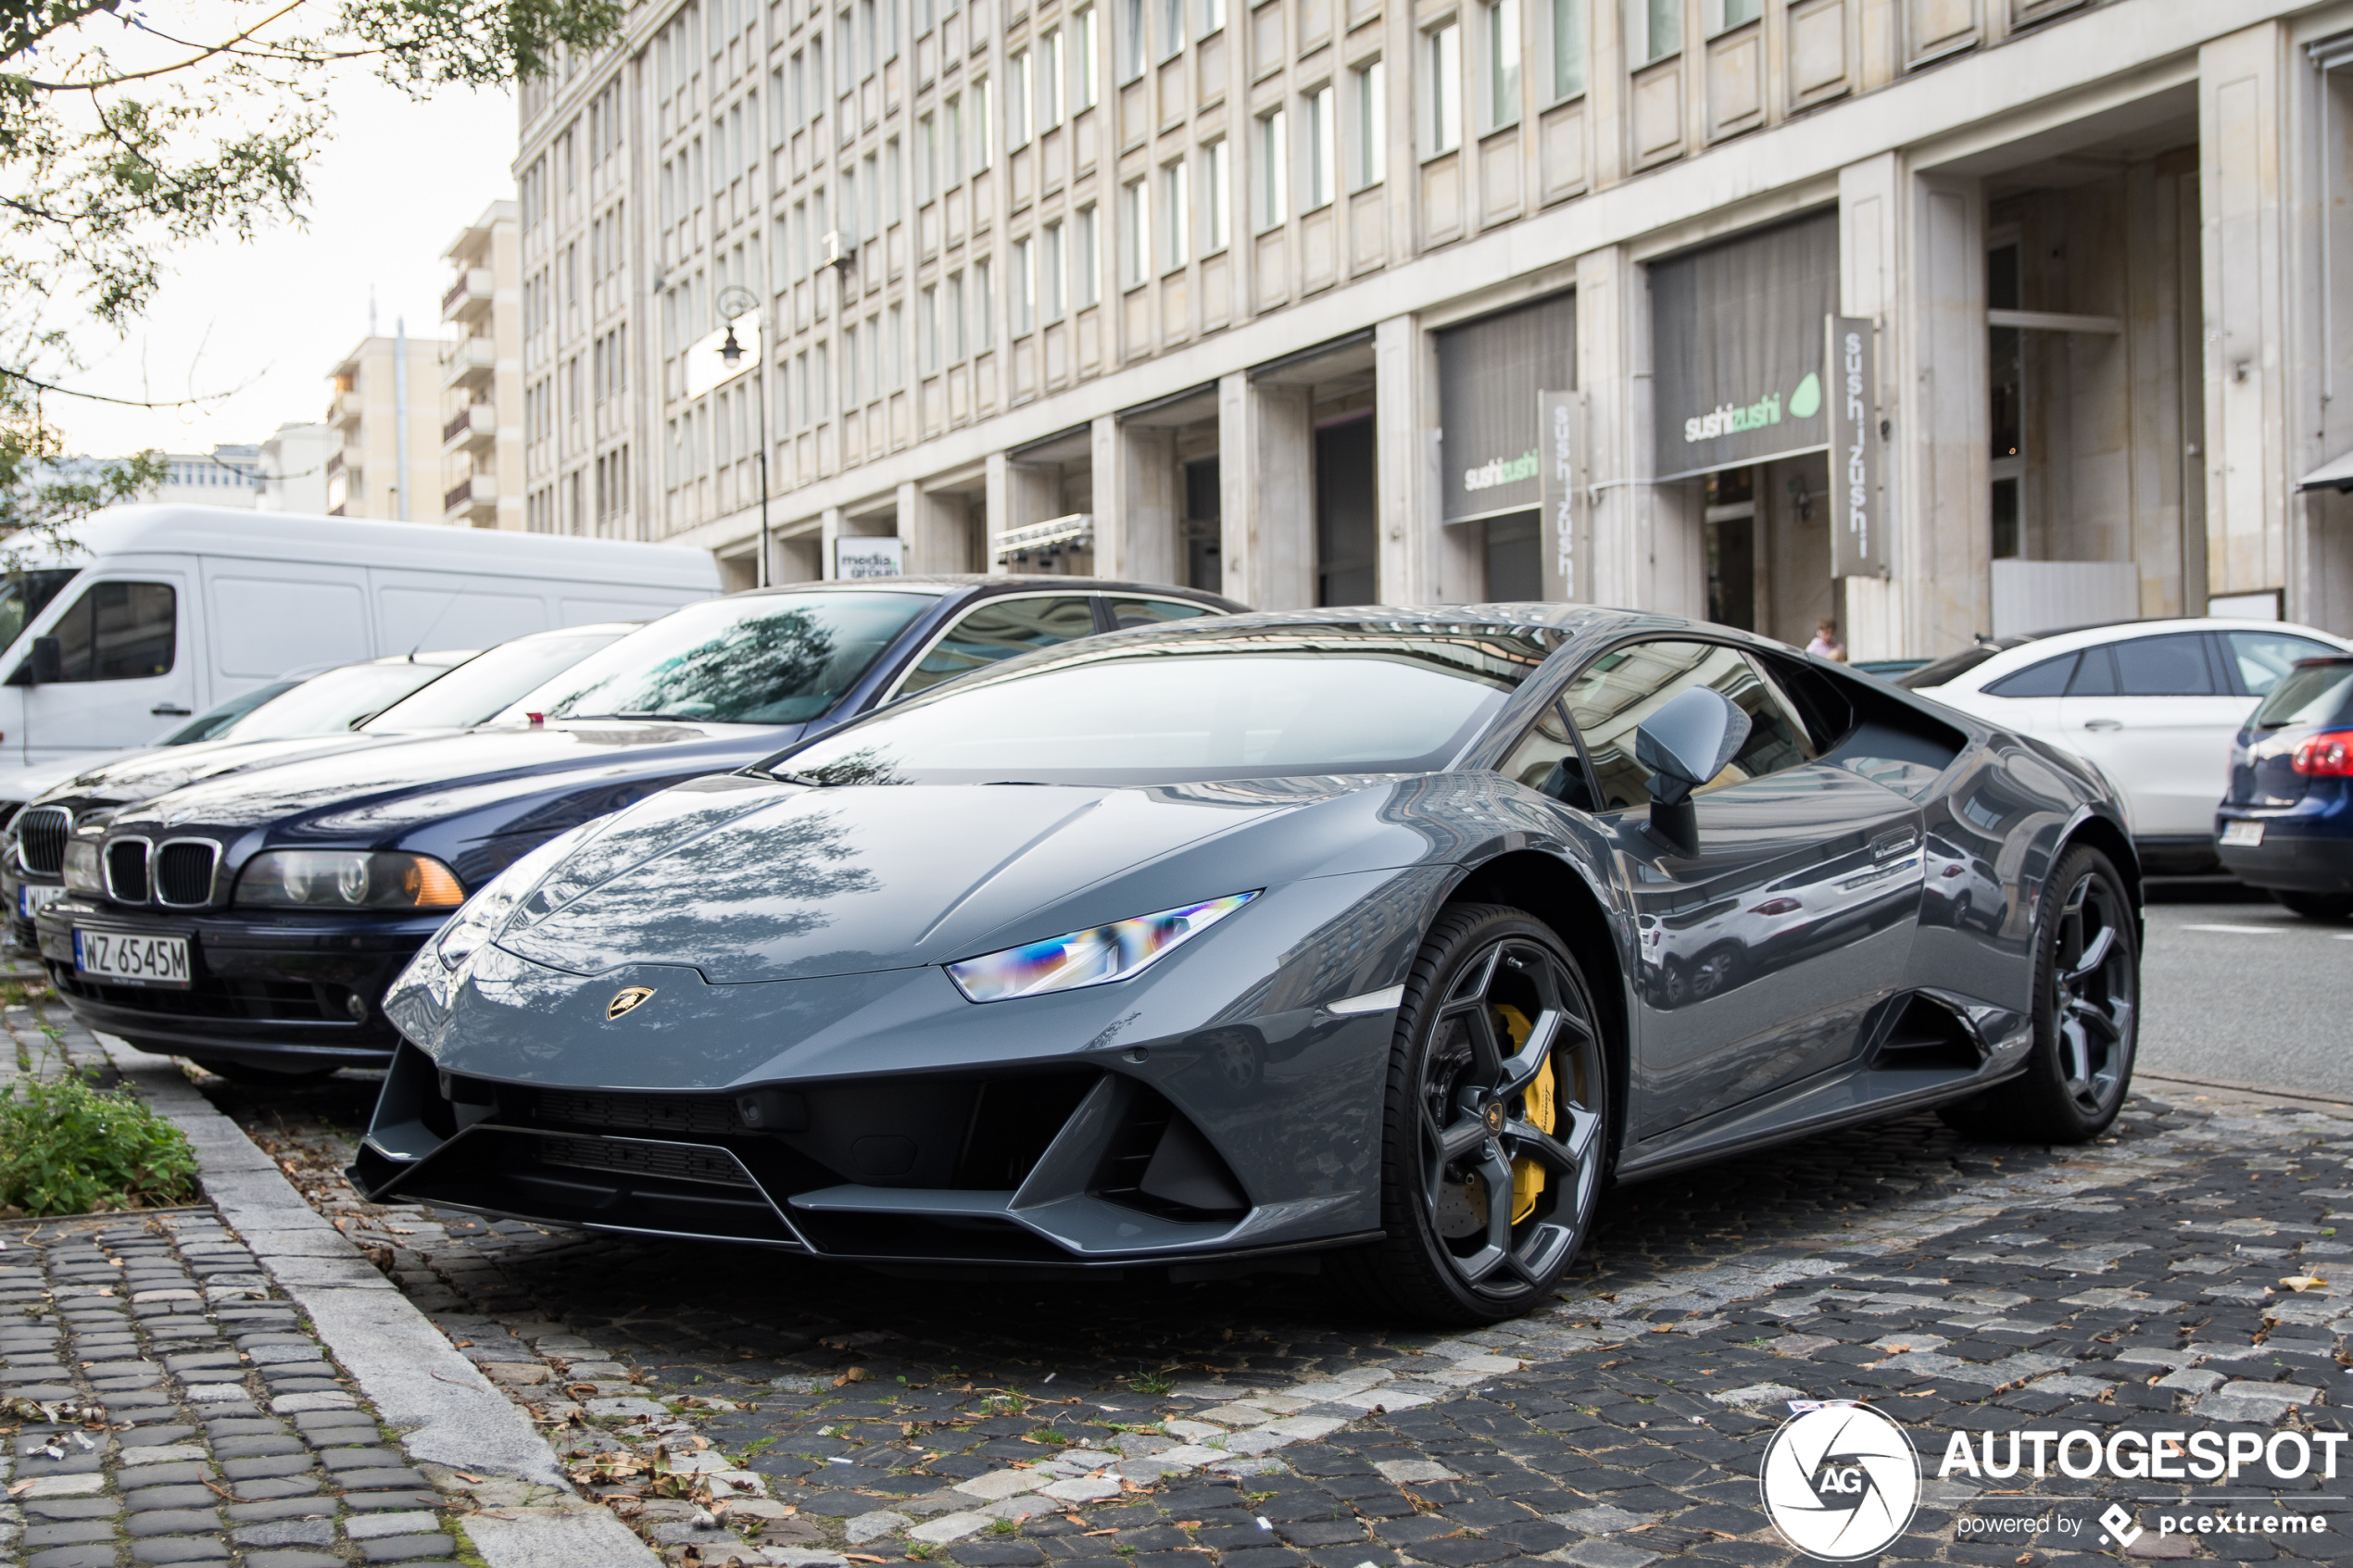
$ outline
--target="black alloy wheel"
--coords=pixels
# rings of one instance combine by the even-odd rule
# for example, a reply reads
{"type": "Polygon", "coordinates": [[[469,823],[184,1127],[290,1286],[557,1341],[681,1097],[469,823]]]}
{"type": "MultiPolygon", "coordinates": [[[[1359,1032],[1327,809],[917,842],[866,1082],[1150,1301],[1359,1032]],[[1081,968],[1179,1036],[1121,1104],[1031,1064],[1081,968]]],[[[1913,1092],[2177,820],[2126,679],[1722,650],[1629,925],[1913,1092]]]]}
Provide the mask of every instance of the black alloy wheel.
{"type": "Polygon", "coordinates": [[[1495,906],[1465,906],[1446,912],[1425,942],[1405,987],[1392,1044],[1384,1133],[1382,1242],[1337,1261],[1342,1280],[1401,1315],[1452,1323],[1492,1323],[1525,1312],[1549,1297],[1585,1239],[1601,1190],[1610,1147],[1608,1084],[1600,1018],[1579,964],[1550,929],[1516,909],[1495,906]]]}
{"type": "Polygon", "coordinates": [[[1944,1113],[1948,1123],[1971,1135],[2053,1143],[2086,1142],[2107,1129],[2122,1106],[2135,1059],[2140,1000],[2139,923],[2121,878],[2109,859],[2096,849],[2082,846],[2067,853],[2045,888],[2034,934],[2033,1043],[2024,1073],[1944,1113]]]}

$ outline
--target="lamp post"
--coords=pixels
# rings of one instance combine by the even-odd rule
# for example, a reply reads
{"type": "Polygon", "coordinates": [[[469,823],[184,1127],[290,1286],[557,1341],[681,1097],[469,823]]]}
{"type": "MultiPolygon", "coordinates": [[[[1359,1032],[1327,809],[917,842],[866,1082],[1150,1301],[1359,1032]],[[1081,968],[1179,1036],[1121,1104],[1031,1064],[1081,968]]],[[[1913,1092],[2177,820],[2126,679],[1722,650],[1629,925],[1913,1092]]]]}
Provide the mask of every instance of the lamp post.
{"type": "MultiPolygon", "coordinates": [[[[763,362],[754,367],[760,447],[756,455],[761,490],[761,521],[757,586],[771,586],[771,566],[768,456],[769,437],[765,401],[764,333],[761,351],[763,362]]],[[[735,321],[756,309],[757,301],[748,289],[733,285],[720,294],[718,304],[727,332],[719,354],[731,369],[738,364],[745,352],[735,332],[735,321]]]]}

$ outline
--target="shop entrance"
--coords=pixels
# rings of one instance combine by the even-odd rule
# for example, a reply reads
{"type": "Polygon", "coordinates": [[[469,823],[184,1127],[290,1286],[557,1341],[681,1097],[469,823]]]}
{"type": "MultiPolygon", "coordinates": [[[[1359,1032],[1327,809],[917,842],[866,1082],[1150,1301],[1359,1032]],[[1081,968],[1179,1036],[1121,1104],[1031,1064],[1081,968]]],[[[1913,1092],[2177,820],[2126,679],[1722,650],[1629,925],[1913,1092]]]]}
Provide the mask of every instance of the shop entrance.
{"type": "Polygon", "coordinates": [[[1315,475],[1316,604],[1323,607],[1367,605],[1377,603],[1378,525],[1373,410],[1367,408],[1319,425],[1315,432],[1315,475]]]}
{"type": "Polygon", "coordinates": [[[1819,621],[1834,614],[1831,551],[1827,515],[1827,458],[1822,453],[1808,453],[1767,463],[1719,470],[1703,478],[1705,619],[1800,646],[1810,640],[1819,621]]]}

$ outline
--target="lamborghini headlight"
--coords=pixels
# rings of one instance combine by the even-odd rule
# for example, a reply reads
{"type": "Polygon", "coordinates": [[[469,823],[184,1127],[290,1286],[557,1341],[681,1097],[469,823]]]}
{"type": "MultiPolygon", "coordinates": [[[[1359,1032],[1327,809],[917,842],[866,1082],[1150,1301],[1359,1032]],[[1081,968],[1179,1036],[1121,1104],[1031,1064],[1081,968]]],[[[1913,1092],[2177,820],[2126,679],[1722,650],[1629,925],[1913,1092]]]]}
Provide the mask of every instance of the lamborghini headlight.
{"type": "Polygon", "coordinates": [[[536,890],[539,884],[599,823],[588,823],[558,835],[516,859],[476,892],[434,938],[431,947],[445,968],[454,971],[483,944],[494,940],[505,926],[518,901],[536,890]]]}
{"type": "Polygon", "coordinates": [[[985,1002],[1084,987],[1129,978],[1255,897],[1260,889],[1114,922],[946,965],[950,977],[970,1001],[985,1002]]]}
{"type": "Polygon", "coordinates": [[[275,850],[255,856],[239,873],[233,902],[239,906],[308,909],[435,910],[454,909],[465,901],[461,883],[447,865],[430,857],[409,853],[327,850],[275,850]]]}

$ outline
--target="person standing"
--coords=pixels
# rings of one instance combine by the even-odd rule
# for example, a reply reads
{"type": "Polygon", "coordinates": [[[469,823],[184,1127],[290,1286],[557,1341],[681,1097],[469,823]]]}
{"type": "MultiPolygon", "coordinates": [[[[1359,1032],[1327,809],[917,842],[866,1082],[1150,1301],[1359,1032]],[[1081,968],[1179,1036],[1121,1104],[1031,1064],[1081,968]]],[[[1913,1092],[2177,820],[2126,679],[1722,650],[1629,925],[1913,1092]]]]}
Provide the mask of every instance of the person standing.
{"type": "Polygon", "coordinates": [[[1847,649],[1838,636],[1836,620],[1826,617],[1818,621],[1815,636],[1806,650],[1810,654],[1842,663],[1848,661],[1847,649]]]}

